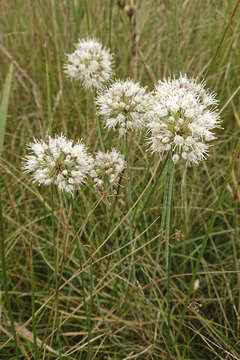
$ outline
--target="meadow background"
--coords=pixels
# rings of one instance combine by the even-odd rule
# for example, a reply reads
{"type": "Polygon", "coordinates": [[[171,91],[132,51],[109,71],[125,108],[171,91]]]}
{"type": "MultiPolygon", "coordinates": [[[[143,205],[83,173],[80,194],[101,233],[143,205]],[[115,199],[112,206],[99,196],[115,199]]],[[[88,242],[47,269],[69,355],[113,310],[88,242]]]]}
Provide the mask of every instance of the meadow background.
{"type": "MultiPolygon", "coordinates": [[[[124,1],[106,0],[48,0],[0,0],[0,68],[1,94],[11,62],[13,71],[3,151],[0,163],[2,216],[1,239],[1,263],[5,262],[7,277],[1,276],[0,335],[0,359],[144,359],[221,360],[240,359],[240,274],[239,269],[240,165],[238,159],[226,178],[240,134],[239,95],[240,63],[239,59],[240,11],[237,0],[162,1],[152,0],[125,1],[128,8],[124,7],[124,1]],[[76,82],[70,81],[63,72],[65,54],[74,51],[74,43],[87,36],[96,37],[114,53],[116,78],[125,79],[129,76],[151,90],[156,81],[176,73],[176,66],[190,77],[205,79],[207,87],[218,94],[223,128],[218,130],[218,135],[207,161],[186,169],[184,164],[177,165],[173,194],[173,205],[170,242],[171,246],[171,329],[166,318],[167,294],[165,255],[165,239],[160,227],[165,183],[168,179],[165,164],[147,150],[144,133],[131,135],[129,152],[132,187],[132,211],[135,251],[129,239],[127,177],[125,172],[118,190],[99,192],[85,185],[74,200],[54,192],[54,223],[52,227],[51,189],[34,185],[21,169],[22,159],[26,153],[26,144],[34,138],[44,138],[51,122],[54,134],[63,134],[72,139],[82,138],[93,152],[100,149],[97,133],[93,97],[76,82]],[[188,295],[188,289],[205,234],[210,231],[197,274],[200,286],[188,295]],[[132,283],[129,275],[133,259],[135,263],[136,283],[132,283]],[[54,271],[57,267],[59,278],[59,289],[56,300],[54,271]],[[179,335],[176,340],[186,299],[188,304],[179,335]],[[215,213],[214,223],[209,223],[215,213]]],[[[116,133],[104,131],[104,142],[107,149],[114,147],[124,152],[124,144],[116,133]]]]}

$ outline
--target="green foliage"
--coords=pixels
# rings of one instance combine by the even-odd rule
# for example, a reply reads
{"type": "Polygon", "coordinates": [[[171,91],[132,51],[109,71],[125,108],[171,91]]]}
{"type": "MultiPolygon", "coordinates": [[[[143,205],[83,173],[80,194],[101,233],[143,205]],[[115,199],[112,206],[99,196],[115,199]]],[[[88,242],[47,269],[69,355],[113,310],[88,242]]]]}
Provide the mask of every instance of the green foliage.
{"type": "Polygon", "coordinates": [[[3,147],[5,132],[6,123],[7,117],[8,104],[9,100],[11,86],[13,67],[13,65],[11,64],[7,75],[3,90],[1,103],[0,104],[0,155],[1,157],[3,147]]]}
{"type": "MultiPolygon", "coordinates": [[[[0,136],[4,149],[0,164],[5,256],[9,299],[21,355],[17,356],[11,319],[5,300],[1,301],[0,359],[34,359],[34,353],[41,359],[59,359],[59,343],[62,351],[62,359],[136,359],[143,360],[168,359],[197,360],[239,358],[239,315],[240,307],[239,238],[240,199],[239,186],[239,160],[235,165],[225,183],[227,171],[232,161],[239,137],[240,114],[239,94],[235,92],[239,85],[239,48],[240,8],[231,18],[237,0],[202,1],[148,0],[137,0],[137,53],[133,52],[134,30],[127,11],[120,8],[114,0],[68,1],[44,1],[14,0],[0,3],[0,83],[5,85],[1,94],[1,127],[0,136]],[[176,72],[176,60],[182,72],[206,81],[208,88],[217,92],[222,111],[223,129],[218,129],[218,137],[208,160],[196,167],[186,169],[181,164],[176,168],[172,198],[172,214],[168,208],[168,241],[171,257],[171,267],[167,269],[165,258],[165,234],[161,234],[165,180],[169,181],[166,164],[146,150],[145,134],[128,134],[132,213],[129,218],[128,179],[125,171],[118,190],[98,192],[86,184],[73,200],[54,191],[54,210],[51,201],[51,188],[37,187],[21,169],[21,161],[26,151],[26,146],[32,139],[45,137],[48,131],[75,139],[82,138],[92,151],[100,149],[93,97],[67,78],[63,71],[66,53],[73,51],[75,41],[88,36],[96,37],[115,54],[115,71],[118,78],[132,77],[151,90],[154,82],[176,72]],[[12,72],[9,61],[14,62],[14,91],[9,98],[12,72]],[[193,273],[200,282],[198,289],[189,290],[193,273]],[[134,283],[130,277],[134,260],[134,283]],[[130,217],[132,237],[128,234],[130,217]],[[31,304],[34,290],[35,307],[31,304]],[[6,119],[8,98],[8,122],[6,119]],[[32,322],[32,310],[36,316],[32,322]]],[[[108,151],[113,146],[124,152],[124,143],[116,134],[108,132],[101,126],[104,145],[108,151]]],[[[133,2],[126,0],[128,7],[133,2]]]]}

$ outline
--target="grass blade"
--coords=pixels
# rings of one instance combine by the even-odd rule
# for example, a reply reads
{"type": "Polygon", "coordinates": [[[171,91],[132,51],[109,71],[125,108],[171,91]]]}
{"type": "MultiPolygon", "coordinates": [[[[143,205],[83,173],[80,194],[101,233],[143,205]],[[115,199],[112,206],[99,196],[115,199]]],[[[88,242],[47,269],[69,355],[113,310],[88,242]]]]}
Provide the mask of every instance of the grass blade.
{"type": "Polygon", "coordinates": [[[7,75],[3,90],[2,100],[0,106],[0,155],[1,157],[3,147],[5,131],[7,115],[8,105],[10,93],[12,78],[13,68],[13,64],[11,64],[7,75]]]}

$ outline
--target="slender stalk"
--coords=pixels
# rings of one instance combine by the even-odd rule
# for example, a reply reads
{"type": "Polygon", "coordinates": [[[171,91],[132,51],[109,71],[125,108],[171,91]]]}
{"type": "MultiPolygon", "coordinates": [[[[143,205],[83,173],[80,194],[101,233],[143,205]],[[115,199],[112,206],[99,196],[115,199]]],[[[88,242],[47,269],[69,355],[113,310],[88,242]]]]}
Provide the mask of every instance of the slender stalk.
{"type": "Polygon", "coordinates": [[[196,263],[195,267],[193,271],[191,281],[188,290],[187,296],[185,301],[184,306],[179,323],[179,325],[175,339],[174,344],[175,345],[180,335],[184,320],[192,291],[197,274],[199,271],[200,264],[207,244],[209,237],[212,232],[215,221],[226,190],[227,185],[231,177],[232,171],[234,167],[238,157],[240,153],[240,141],[238,141],[232,160],[232,161],[226,174],[225,180],[223,184],[217,201],[214,210],[210,219],[206,234],[202,242],[202,244],[196,263]]]}
{"type": "MultiPolygon", "coordinates": [[[[171,356],[171,343],[172,345],[171,336],[171,285],[170,281],[171,259],[171,249],[169,241],[170,235],[171,218],[172,208],[172,197],[174,177],[174,165],[171,156],[171,152],[170,155],[168,171],[170,178],[169,186],[168,191],[167,211],[166,222],[166,246],[165,251],[166,261],[167,283],[167,315],[168,337],[168,352],[167,354],[169,360],[171,356]]],[[[174,21],[175,43],[176,70],[176,77],[179,79],[181,66],[180,62],[179,51],[179,37],[178,14],[178,0],[174,0],[174,21]]]]}
{"type": "MultiPolygon", "coordinates": [[[[166,262],[167,284],[167,314],[168,336],[168,348],[170,351],[171,341],[171,282],[170,284],[171,278],[170,279],[171,273],[171,258],[170,235],[171,220],[172,208],[172,195],[173,191],[174,173],[175,168],[172,160],[170,156],[169,160],[168,169],[169,183],[167,197],[167,202],[166,225],[166,233],[165,252],[166,262]]],[[[168,352],[171,353],[171,351],[168,352]]]]}
{"type": "MultiPolygon", "coordinates": [[[[136,231],[138,227],[137,223],[141,222],[141,218],[143,214],[151,200],[153,195],[154,195],[156,189],[159,184],[161,179],[164,175],[165,168],[167,167],[168,162],[168,158],[167,156],[164,162],[161,167],[160,172],[156,171],[154,175],[155,179],[156,179],[153,183],[150,189],[146,195],[143,201],[140,206],[141,206],[141,210],[137,214],[138,207],[135,208],[135,213],[133,217],[134,220],[135,218],[135,224],[136,222],[133,232],[133,236],[135,236],[136,231]]],[[[145,183],[145,179],[144,182],[142,183],[145,183]]]]}
{"type": "Polygon", "coordinates": [[[109,233],[112,223],[113,218],[119,196],[120,188],[124,171],[124,169],[120,175],[119,174],[119,179],[117,188],[114,199],[113,203],[112,203],[110,215],[108,223],[106,232],[105,233],[105,237],[106,239],[109,234],[109,233]]]}
{"type": "Polygon", "coordinates": [[[131,177],[130,170],[129,157],[128,140],[128,136],[126,132],[125,137],[125,149],[127,168],[128,188],[128,209],[129,215],[128,213],[129,227],[129,239],[131,242],[132,246],[131,267],[131,271],[130,275],[133,282],[135,285],[135,275],[136,277],[135,271],[134,254],[135,246],[135,242],[136,241],[132,242],[133,238],[133,230],[131,209],[132,205],[131,185],[131,177]]]}
{"type": "Polygon", "coordinates": [[[32,297],[31,301],[32,315],[32,327],[33,333],[34,351],[34,359],[37,360],[39,359],[38,354],[37,339],[36,328],[35,309],[35,288],[34,273],[33,256],[32,245],[32,241],[31,239],[30,246],[30,262],[31,280],[31,287],[32,297]]]}
{"type": "Polygon", "coordinates": [[[101,150],[104,152],[105,150],[104,142],[102,134],[102,129],[99,117],[97,114],[96,105],[95,99],[97,94],[96,93],[95,91],[95,96],[93,100],[94,106],[94,110],[96,121],[97,128],[99,141],[100,141],[101,150]]]}
{"type": "Polygon", "coordinates": [[[66,256],[68,244],[68,238],[67,234],[69,231],[71,225],[72,209],[72,204],[71,200],[68,204],[68,200],[65,193],[63,192],[62,194],[64,210],[66,214],[67,222],[66,226],[66,230],[62,244],[62,257],[61,262],[59,258],[58,263],[58,273],[58,291],[59,289],[63,274],[65,262],[66,260],[66,256]]]}
{"type": "Polygon", "coordinates": [[[51,216],[52,234],[53,249],[54,255],[54,266],[55,272],[54,276],[55,282],[55,287],[57,288],[58,281],[57,272],[57,251],[56,246],[57,248],[56,242],[55,231],[55,227],[54,210],[54,190],[52,184],[51,186],[51,216]]]}
{"type": "Polygon", "coordinates": [[[55,291],[55,302],[56,320],[56,324],[57,334],[56,334],[58,346],[59,355],[59,359],[62,359],[62,353],[61,346],[60,333],[59,322],[60,324],[59,313],[59,308],[58,287],[58,264],[57,247],[55,233],[55,229],[54,208],[54,189],[52,185],[51,188],[51,211],[52,231],[52,237],[54,256],[54,271],[55,291]]]}
{"type": "Polygon", "coordinates": [[[96,121],[98,133],[98,135],[100,142],[101,149],[104,153],[105,150],[104,141],[103,142],[102,131],[100,121],[98,116],[96,114],[96,121]]]}
{"type": "Polygon", "coordinates": [[[90,302],[88,307],[87,316],[88,335],[88,347],[87,360],[91,360],[92,351],[91,346],[91,319],[93,300],[93,287],[92,264],[92,260],[91,258],[90,273],[90,302]]]}
{"type": "Polygon", "coordinates": [[[90,33],[90,24],[89,17],[88,4],[88,0],[85,0],[85,12],[86,16],[87,32],[89,36],[90,33]]]}
{"type": "Polygon", "coordinates": [[[52,133],[52,119],[51,102],[51,91],[49,75],[48,63],[46,63],[46,74],[47,92],[47,100],[48,112],[47,110],[48,118],[48,132],[51,137],[52,133]]]}
{"type": "Polygon", "coordinates": [[[109,36],[108,45],[111,50],[112,48],[112,14],[113,4],[113,0],[110,0],[109,11],[109,36]]]}
{"type": "MultiPolygon", "coordinates": [[[[119,199],[119,195],[121,183],[124,171],[124,169],[120,175],[118,183],[117,191],[116,191],[114,200],[112,204],[110,216],[107,227],[107,229],[105,233],[105,239],[107,238],[109,234],[114,216],[115,211],[118,199],[119,199]]],[[[111,259],[111,256],[109,256],[106,268],[106,272],[108,272],[111,259]]],[[[114,243],[112,242],[110,250],[110,254],[112,252],[114,243]]]]}
{"type": "MultiPolygon", "coordinates": [[[[86,262],[86,258],[85,254],[84,249],[78,236],[77,241],[77,245],[79,252],[78,256],[77,257],[79,263],[80,275],[81,283],[80,281],[81,291],[82,289],[83,306],[86,312],[87,315],[88,313],[88,307],[86,301],[85,286],[84,273],[83,268],[83,264],[81,259],[83,256],[84,263],[86,262]]],[[[80,350],[79,356],[81,357],[83,350],[80,350]]]]}
{"type": "MultiPolygon", "coordinates": [[[[158,262],[159,264],[160,253],[161,245],[164,234],[165,227],[165,223],[167,210],[168,188],[169,184],[167,177],[167,175],[165,179],[164,189],[164,193],[162,210],[162,214],[160,227],[161,231],[160,236],[158,242],[157,252],[156,256],[155,263],[152,280],[152,283],[150,291],[150,300],[152,297],[152,293],[154,281],[156,277],[158,262]]],[[[168,160],[169,162],[169,158],[168,156],[168,160]]]]}
{"type": "Polygon", "coordinates": [[[8,289],[8,279],[6,267],[5,254],[5,241],[3,227],[2,203],[1,198],[1,191],[0,194],[0,249],[1,253],[2,273],[3,286],[5,294],[6,301],[8,314],[10,321],[11,327],[11,331],[14,337],[15,346],[17,358],[19,355],[19,349],[17,339],[16,330],[14,325],[14,321],[11,306],[10,299],[8,289]]]}
{"type": "MultiPolygon", "coordinates": [[[[78,252],[77,253],[77,258],[79,266],[80,273],[80,277],[79,281],[82,294],[83,303],[83,307],[87,315],[88,333],[88,350],[90,350],[90,346],[91,328],[90,330],[91,321],[88,314],[89,312],[88,305],[86,300],[87,296],[87,285],[84,278],[85,273],[83,270],[83,264],[87,263],[87,258],[84,249],[84,247],[78,235],[76,239],[76,240],[78,252]]],[[[75,212],[78,213],[78,211],[77,206],[78,202],[76,198],[72,198],[71,202],[72,206],[72,225],[74,230],[75,230],[74,225],[74,218],[75,212]]],[[[77,358],[81,359],[84,351],[82,348],[79,352],[79,357],[77,358]]],[[[92,268],[90,268],[90,273],[91,275],[92,268]]]]}
{"type": "Polygon", "coordinates": [[[181,66],[180,67],[179,49],[179,38],[178,31],[179,33],[178,24],[178,0],[175,0],[174,11],[174,23],[175,41],[175,48],[176,66],[176,77],[178,78],[180,74],[180,70],[181,66]]]}

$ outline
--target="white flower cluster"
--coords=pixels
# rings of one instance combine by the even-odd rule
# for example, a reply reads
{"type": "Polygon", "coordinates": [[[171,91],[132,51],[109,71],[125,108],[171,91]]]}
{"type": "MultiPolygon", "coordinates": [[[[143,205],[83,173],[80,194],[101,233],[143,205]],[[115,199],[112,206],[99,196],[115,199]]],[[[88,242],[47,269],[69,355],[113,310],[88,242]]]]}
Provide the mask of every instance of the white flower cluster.
{"type": "Polygon", "coordinates": [[[126,165],[125,164],[124,156],[114,149],[110,152],[106,152],[106,153],[99,151],[97,153],[95,157],[94,166],[94,167],[90,174],[91,175],[96,186],[101,188],[104,184],[104,180],[108,180],[109,184],[114,184],[118,178],[119,176],[123,171],[126,165]]]}
{"type": "Polygon", "coordinates": [[[151,103],[152,96],[146,92],[145,88],[140,87],[139,83],[134,83],[131,79],[126,81],[118,81],[111,85],[108,90],[103,90],[99,95],[96,101],[98,106],[98,114],[102,116],[105,120],[105,126],[109,129],[119,129],[119,134],[124,135],[127,130],[139,130],[143,128],[148,117],[149,104],[151,103]]]}
{"type": "Polygon", "coordinates": [[[82,142],[78,142],[74,145],[72,141],[66,139],[63,135],[53,138],[49,137],[46,142],[36,140],[28,145],[32,155],[26,156],[23,167],[25,171],[32,174],[33,181],[39,184],[49,185],[53,184],[57,186],[59,190],[68,192],[72,194],[74,190],[79,188],[92,168],[93,164],[93,158],[87,152],[86,147],[82,142]]]}
{"type": "Polygon", "coordinates": [[[199,161],[203,160],[208,153],[208,142],[216,138],[211,130],[219,126],[219,117],[215,107],[217,103],[216,97],[214,93],[210,93],[204,89],[204,84],[197,84],[194,79],[188,79],[185,75],[177,79],[170,79],[158,82],[154,93],[155,101],[151,111],[151,120],[147,125],[150,132],[150,137],[149,141],[153,152],[158,152],[161,156],[168,151],[172,150],[172,159],[176,164],[182,157],[189,164],[193,163],[197,164],[199,161]]]}
{"type": "Polygon", "coordinates": [[[110,79],[112,75],[112,56],[109,50],[102,47],[102,45],[94,39],[86,40],[82,39],[76,46],[76,50],[71,54],[67,55],[68,62],[64,67],[66,74],[70,77],[79,80],[86,89],[99,89],[103,87],[110,79]]]}

